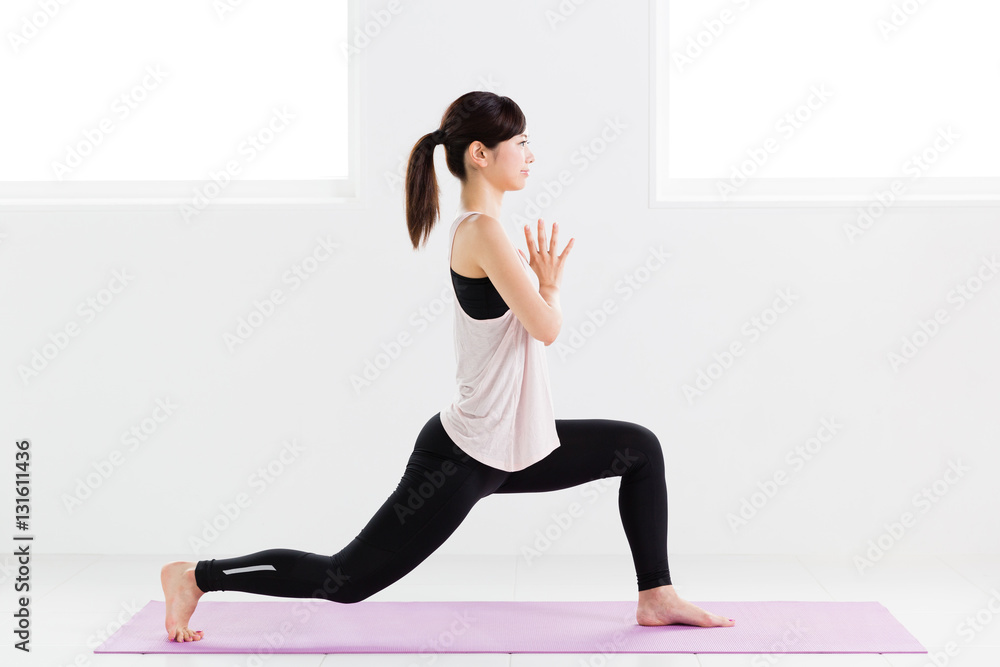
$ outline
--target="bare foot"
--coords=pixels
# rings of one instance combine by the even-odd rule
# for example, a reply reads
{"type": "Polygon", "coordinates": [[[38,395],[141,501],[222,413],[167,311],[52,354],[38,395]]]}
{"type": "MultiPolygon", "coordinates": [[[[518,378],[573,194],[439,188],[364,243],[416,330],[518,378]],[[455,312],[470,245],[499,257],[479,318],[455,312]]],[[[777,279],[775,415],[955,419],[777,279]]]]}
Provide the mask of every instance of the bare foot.
{"type": "Polygon", "coordinates": [[[166,609],[165,623],[168,639],[172,641],[197,641],[203,638],[202,631],[192,631],[187,626],[200,598],[204,593],[195,584],[194,569],[196,563],[177,561],[165,565],[161,570],[161,584],[165,595],[166,609]]]}
{"type": "Polygon", "coordinates": [[[640,592],[639,601],[636,615],[636,619],[639,625],[654,626],[681,624],[703,627],[730,627],[736,624],[733,620],[709,612],[679,597],[672,586],[664,586],[640,592]]]}

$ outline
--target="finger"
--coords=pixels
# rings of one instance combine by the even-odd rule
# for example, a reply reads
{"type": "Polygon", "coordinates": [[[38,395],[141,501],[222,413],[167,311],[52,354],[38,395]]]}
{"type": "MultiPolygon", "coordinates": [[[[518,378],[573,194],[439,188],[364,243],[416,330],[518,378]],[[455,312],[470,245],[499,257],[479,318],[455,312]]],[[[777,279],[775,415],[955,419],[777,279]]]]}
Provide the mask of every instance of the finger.
{"type": "Polygon", "coordinates": [[[534,241],[531,235],[529,224],[525,224],[524,229],[526,238],[527,246],[530,252],[535,250],[534,245],[534,241]]]}
{"type": "Polygon", "coordinates": [[[576,237],[571,237],[570,241],[567,244],[560,256],[560,258],[564,258],[568,255],[570,250],[573,246],[576,237]]]}
{"type": "Polygon", "coordinates": [[[542,219],[538,219],[538,243],[540,252],[546,250],[545,239],[545,232],[544,223],[542,219]]]}
{"type": "Polygon", "coordinates": [[[558,222],[553,222],[551,233],[550,248],[549,247],[550,252],[555,252],[557,246],[558,230],[558,222]]]}

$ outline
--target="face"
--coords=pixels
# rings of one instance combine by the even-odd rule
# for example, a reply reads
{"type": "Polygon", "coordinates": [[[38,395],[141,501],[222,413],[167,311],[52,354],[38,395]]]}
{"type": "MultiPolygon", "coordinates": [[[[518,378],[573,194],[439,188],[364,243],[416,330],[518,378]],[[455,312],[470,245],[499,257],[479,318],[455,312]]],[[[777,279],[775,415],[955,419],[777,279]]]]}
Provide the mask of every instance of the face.
{"type": "Polygon", "coordinates": [[[534,156],[528,145],[528,134],[521,134],[498,144],[492,152],[487,151],[487,155],[493,158],[482,171],[483,175],[498,188],[504,191],[519,190],[523,189],[527,181],[531,163],[534,163],[534,156]]]}

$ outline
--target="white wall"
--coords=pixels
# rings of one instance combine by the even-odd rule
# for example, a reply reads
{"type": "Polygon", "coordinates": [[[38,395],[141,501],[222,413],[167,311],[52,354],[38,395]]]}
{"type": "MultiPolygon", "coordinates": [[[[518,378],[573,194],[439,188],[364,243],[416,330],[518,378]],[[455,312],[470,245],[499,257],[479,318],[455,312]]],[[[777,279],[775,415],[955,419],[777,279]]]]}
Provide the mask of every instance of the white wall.
{"type": "MultiPolygon", "coordinates": [[[[996,500],[1000,280],[989,280],[962,309],[948,295],[1000,250],[996,208],[894,208],[853,244],[842,229],[857,216],[853,208],[675,209],[648,207],[650,133],[646,2],[584,4],[553,31],[544,15],[558,4],[440,2],[405,8],[364,52],[362,65],[364,197],[362,205],[332,212],[208,209],[189,227],[173,212],[98,210],[0,212],[0,303],[3,325],[0,429],[7,444],[3,486],[10,497],[14,439],[32,440],[32,526],[38,552],[170,553],[195,560],[279,546],[331,553],[348,543],[395,486],[420,427],[450,401],[455,387],[451,305],[423,331],[413,318],[447,294],[447,227],[458,204],[458,187],[437,151],[444,221],[420,253],[409,248],[399,184],[403,160],[418,137],[436,128],[446,106],[461,93],[488,85],[517,101],[525,111],[537,160],[526,190],[506,195],[504,213],[510,238],[524,246],[516,218],[562,169],[572,170],[574,181],[542,214],[576,239],[563,284],[564,329],[548,353],[557,417],[624,419],[646,425],[659,436],[667,461],[671,553],[829,553],[853,558],[908,511],[916,520],[890,548],[891,553],[998,552],[1000,535],[990,527],[996,500]],[[288,300],[232,354],[222,340],[259,299],[279,287],[288,300]],[[27,385],[16,370],[71,320],[83,324],[81,332],[27,385]],[[895,371],[886,358],[940,308],[949,318],[911,361],[895,371]],[[746,350],[693,404],[681,391],[735,340],[746,350]],[[311,253],[319,236],[341,245],[299,290],[282,281],[282,273],[311,253]],[[403,332],[413,339],[370,386],[357,393],[349,378],[403,332]],[[188,541],[242,492],[253,502],[205,549],[195,552],[188,541]],[[790,477],[747,524],[734,531],[727,517],[780,470],[790,477]],[[81,504],[68,512],[63,499],[117,449],[124,461],[81,504]],[[744,324],[767,308],[782,289],[795,295],[794,304],[755,342],[742,332],[744,324]],[[76,310],[124,268],[134,278],[91,323],[76,310]],[[573,153],[600,134],[608,118],[626,128],[598,159],[581,172],[573,153]],[[815,435],[825,419],[841,426],[815,457],[797,471],[785,455],[815,435]],[[170,417],[132,451],[120,435],[152,416],[158,399],[177,405],[170,417]],[[248,481],[293,439],[303,450],[272,483],[262,487],[248,481]],[[646,263],[652,247],[671,255],[629,299],[614,286],[646,263]],[[607,298],[617,309],[571,356],[560,353],[607,298]],[[968,468],[933,505],[914,502],[958,461],[968,468]]],[[[585,512],[545,553],[628,553],[617,510],[617,481],[611,486],[485,499],[439,552],[519,554],[576,501],[585,512]]],[[[385,5],[364,4],[361,15],[385,5]]]]}

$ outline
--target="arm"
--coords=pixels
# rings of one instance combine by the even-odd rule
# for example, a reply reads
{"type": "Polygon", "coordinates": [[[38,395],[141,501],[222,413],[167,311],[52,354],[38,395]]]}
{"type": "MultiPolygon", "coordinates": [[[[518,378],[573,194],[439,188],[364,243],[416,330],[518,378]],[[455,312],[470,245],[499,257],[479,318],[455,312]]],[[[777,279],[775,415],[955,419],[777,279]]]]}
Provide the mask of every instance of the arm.
{"type": "MultiPolygon", "coordinates": [[[[559,285],[561,281],[562,263],[573,242],[572,238],[562,256],[555,258],[545,251],[539,253],[530,238],[528,244],[534,262],[530,265],[539,277],[539,287],[537,291],[524,271],[516,252],[498,220],[488,216],[478,214],[473,222],[472,244],[475,260],[491,280],[498,292],[530,335],[548,345],[555,341],[562,326],[562,316],[559,298],[559,285]]],[[[542,238],[542,221],[539,219],[539,238],[542,238]]],[[[554,248],[556,237],[555,233],[551,242],[554,248]]]]}

